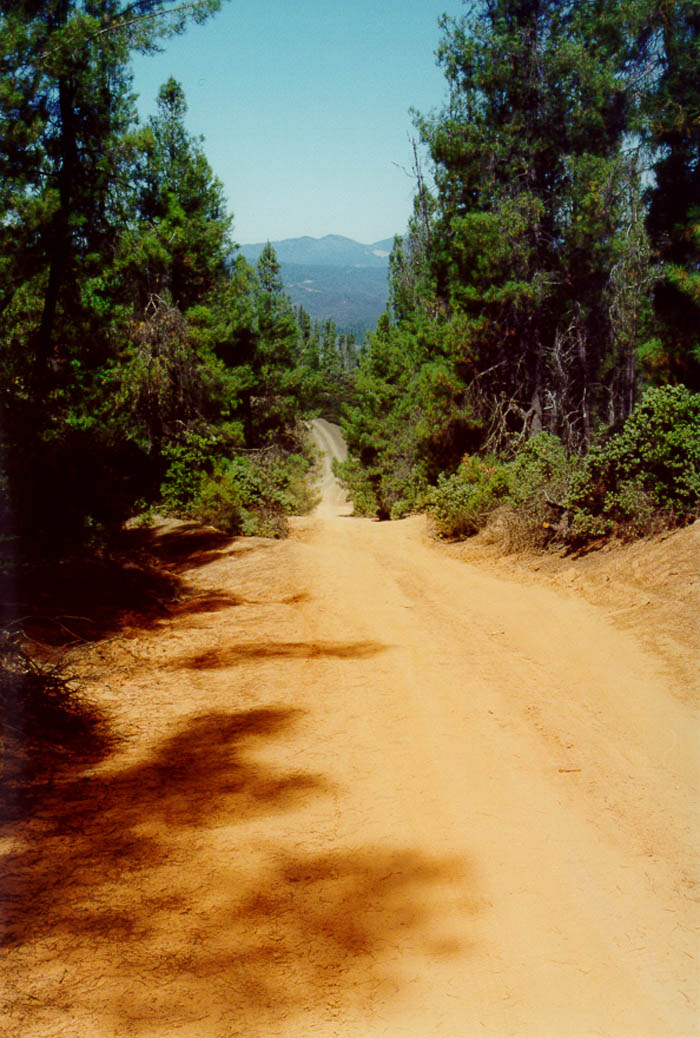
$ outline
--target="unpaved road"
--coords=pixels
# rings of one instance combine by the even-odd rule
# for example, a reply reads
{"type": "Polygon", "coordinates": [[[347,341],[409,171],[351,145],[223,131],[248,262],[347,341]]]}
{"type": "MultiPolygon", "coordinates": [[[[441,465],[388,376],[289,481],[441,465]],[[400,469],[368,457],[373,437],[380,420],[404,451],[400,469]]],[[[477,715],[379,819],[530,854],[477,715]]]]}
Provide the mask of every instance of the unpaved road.
{"type": "MultiPolygon", "coordinates": [[[[164,524],[159,533],[161,556],[188,579],[189,595],[149,630],[135,624],[108,641],[76,650],[75,662],[125,740],[102,764],[63,780],[34,817],[8,826],[5,1034],[214,1038],[506,1038],[667,1038],[699,1034],[698,688],[679,687],[668,665],[593,605],[544,586],[523,586],[465,564],[430,542],[421,519],[385,524],[350,518],[330,479],[317,515],[297,521],[287,542],[238,541],[184,554],[189,528],[164,524]]],[[[316,434],[332,446],[334,430],[324,425],[316,434]]]]}

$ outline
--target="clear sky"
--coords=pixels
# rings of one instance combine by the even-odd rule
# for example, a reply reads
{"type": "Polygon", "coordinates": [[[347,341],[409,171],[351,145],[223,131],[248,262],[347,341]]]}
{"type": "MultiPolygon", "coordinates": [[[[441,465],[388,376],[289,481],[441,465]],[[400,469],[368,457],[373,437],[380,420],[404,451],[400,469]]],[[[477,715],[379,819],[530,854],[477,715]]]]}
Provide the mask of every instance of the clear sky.
{"type": "Polygon", "coordinates": [[[183,36],[166,42],[164,53],[134,60],[135,84],[142,119],[154,112],[158,88],[171,74],[183,85],[189,108],[187,122],[189,131],[205,137],[204,149],[212,168],[222,182],[234,222],[234,238],[241,243],[338,233],[367,244],[404,232],[411,209],[414,184],[398,166],[412,167],[410,107],[426,112],[442,105],[446,92],[445,80],[434,59],[440,36],[439,14],[461,15],[461,0],[226,0],[220,12],[202,26],[191,25],[183,36]]]}

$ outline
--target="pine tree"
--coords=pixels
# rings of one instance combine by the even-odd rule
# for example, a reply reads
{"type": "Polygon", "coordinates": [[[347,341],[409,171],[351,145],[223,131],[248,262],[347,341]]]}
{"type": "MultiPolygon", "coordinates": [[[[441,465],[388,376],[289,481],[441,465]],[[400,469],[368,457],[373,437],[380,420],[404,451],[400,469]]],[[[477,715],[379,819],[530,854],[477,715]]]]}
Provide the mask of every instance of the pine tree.
{"type": "Polygon", "coordinates": [[[612,267],[623,258],[630,228],[639,221],[639,177],[632,158],[623,151],[631,100],[626,74],[629,46],[624,25],[607,0],[592,0],[575,6],[558,0],[488,0],[461,21],[443,19],[444,38],[438,54],[450,88],[449,104],[437,117],[417,120],[434,162],[437,193],[429,251],[436,311],[458,318],[462,351],[457,366],[474,385],[473,405],[479,413],[494,415],[502,433],[531,433],[545,426],[574,442],[589,438],[597,421],[624,418],[634,402],[633,342],[620,340],[610,319],[612,267]]]}
{"type": "Polygon", "coordinates": [[[136,5],[117,0],[0,0],[0,252],[2,341],[0,345],[0,418],[4,441],[4,477],[16,514],[16,525],[27,535],[42,524],[59,532],[62,515],[67,528],[113,503],[97,500],[118,485],[110,471],[115,448],[111,431],[97,419],[128,315],[113,290],[114,247],[132,214],[133,150],[128,139],[134,116],[128,64],[131,51],[152,51],[160,37],[183,29],[189,17],[202,18],[218,8],[220,0],[198,0],[175,12],[162,0],[140,0],[136,5]],[[91,466],[96,478],[86,478],[85,466],[91,466]]]}
{"type": "Polygon", "coordinates": [[[188,134],[184,124],[187,107],[182,87],[172,76],[159,90],[158,113],[138,137],[139,157],[136,219],[121,241],[119,276],[129,289],[137,308],[143,309],[153,295],[165,296],[184,313],[192,306],[203,301],[230,273],[233,251],[230,235],[232,220],[227,211],[221,183],[214,175],[204,153],[200,140],[188,134]]]}
{"type": "Polygon", "coordinates": [[[684,382],[693,390],[700,391],[700,4],[695,0],[667,0],[653,6],[648,23],[655,30],[647,49],[655,49],[660,70],[652,80],[647,110],[647,141],[655,157],[655,183],[651,191],[648,226],[652,241],[663,267],[654,295],[658,339],[646,353],[645,360],[651,375],[657,381],[667,379],[684,382]]]}
{"type": "Polygon", "coordinates": [[[11,285],[25,285],[30,274],[41,302],[27,344],[34,357],[34,373],[44,389],[50,375],[52,359],[65,352],[66,332],[56,335],[57,321],[68,323],[67,336],[72,336],[87,316],[82,282],[96,273],[119,218],[123,134],[134,118],[128,64],[130,50],[152,50],[159,36],[182,30],[189,14],[202,18],[218,8],[220,0],[199,0],[173,16],[163,0],[143,0],[134,6],[119,0],[40,0],[39,4],[6,0],[0,6],[0,59],[7,79],[0,96],[0,135],[6,145],[3,200],[11,219],[3,221],[3,267],[11,285]],[[29,228],[28,235],[13,236],[11,226],[29,228]]]}
{"type": "Polygon", "coordinates": [[[245,399],[245,415],[246,441],[252,446],[262,446],[275,442],[281,445],[286,441],[295,419],[301,374],[298,364],[298,330],[293,306],[284,291],[280,265],[273,246],[268,242],[262,251],[256,266],[255,310],[256,320],[251,369],[253,380],[245,399]]]}

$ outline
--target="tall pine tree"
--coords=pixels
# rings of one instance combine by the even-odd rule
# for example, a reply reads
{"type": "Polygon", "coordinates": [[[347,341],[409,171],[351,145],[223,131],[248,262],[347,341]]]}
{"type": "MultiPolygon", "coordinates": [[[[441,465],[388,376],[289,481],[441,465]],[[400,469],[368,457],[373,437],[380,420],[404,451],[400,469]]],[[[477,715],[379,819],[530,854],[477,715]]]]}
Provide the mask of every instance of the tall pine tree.
{"type": "Polygon", "coordinates": [[[652,6],[649,16],[648,60],[656,74],[652,77],[647,108],[647,140],[653,155],[655,183],[650,192],[650,205],[647,223],[652,242],[662,266],[654,297],[657,337],[645,357],[650,375],[657,381],[668,379],[683,382],[695,391],[700,391],[700,3],[696,0],[665,0],[652,6]]]}
{"type": "Polygon", "coordinates": [[[108,435],[89,416],[102,387],[102,371],[111,364],[123,327],[124,313],[111,293],[114,246],[131,213],[133,168],[128,132],[134,118],[128,63],[131,51],[152,51],[161,37],[182,30],[190,17],[202,18],[218,8],[220,0],[197,0],[176,10],[162,0],[32,0],[0,0],[0,252],[2,340],[0,346],[0,424],[3,435],[3,478],[23,532],[39,525],[58,527],[63,513],[68,524],[90,510],[90,483],[80,469],[103,449],[96,441],[108,435]]]}
{"type": "Polygon", "coordinates": [[[442,19],[444,37],[438,54],[449,85],[449,102],[438,116],[417,120],[433,160],[437,194],[429,260],[436,291],[436,308],[460,320],[462,374],[474,382],[473,405],[481,414],[496,416],[503,433],[529,433],[545,427],[576,443],[589,438],[597,422],[623,419],[633,406],[635,385],[634,340],[637,329],[618,335],[622,323],[611,320],[611,310],[620,306],[611,272],[640,228],[639,179],[633,156],[624,150],[632,97],[626,72],[630,59],[629,30],[608,0],[588,0],[577,5],[559,0],[486,0],[462,20],[442,19]]]}

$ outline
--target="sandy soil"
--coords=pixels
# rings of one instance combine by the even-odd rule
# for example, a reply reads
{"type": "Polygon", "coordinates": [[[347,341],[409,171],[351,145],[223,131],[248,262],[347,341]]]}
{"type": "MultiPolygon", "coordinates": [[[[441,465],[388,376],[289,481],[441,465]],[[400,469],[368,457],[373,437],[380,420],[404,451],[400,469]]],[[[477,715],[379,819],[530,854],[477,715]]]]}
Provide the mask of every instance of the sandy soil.
{"type": "MultiPolygon", "coordinates": [[[[436,546],[421,519],[382,524],[342,515],[349,510],[327,473],[317,515],[296,521],[288,541],[202,539],[202,530],[170,522],[156,528],[151,551],[186,585],[159,620],[127,616],[119,633],[71,650],[72,665],[122,741],[100,763],[67,768],[3,831],[6,936],[3,948],[3,1033],[9,1036],[285,1038],[506,1038],[666,1038],[698,1035],[700,896],[698,844],[698,630],[692,614],[697,594],[698,530],[602,558],[500,563],[484,548],[436,546]],[[655,570],[667,552],[673,574],[655,570]]],[[[327,423],[315,433],[330,450],[338,444],[327,423]]]]}

